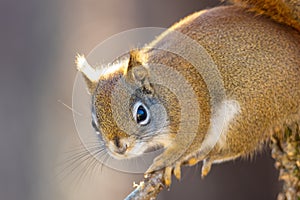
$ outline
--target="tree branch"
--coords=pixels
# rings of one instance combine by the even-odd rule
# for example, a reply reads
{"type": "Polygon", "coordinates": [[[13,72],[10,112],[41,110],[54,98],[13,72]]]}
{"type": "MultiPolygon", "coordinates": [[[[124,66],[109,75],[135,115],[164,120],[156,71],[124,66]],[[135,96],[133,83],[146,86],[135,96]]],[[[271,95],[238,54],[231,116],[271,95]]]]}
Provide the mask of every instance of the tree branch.
{"type": "Polygon", "coordinates": [[[283,181],[283,185],[282,192],[278,196],[278,200],[285,200],[300,199],[300,127],[298,123],[293,123],[295,124],[287,125],[283,130],[278,130],[274,135],[271,140],[272,156],[275,160],[275,166],[279,171],[279,179],[283,181]]]}
{"type": "Polygon", "coordinates": [[[155,200],[160,192],[165,187],[163,183],[163,176],[164,172],[162,171],[158,171],[151,174],[144,178],[144,181],[139,184],[135,190],[128,195],[125,199],[126,200],[155,200]]]}

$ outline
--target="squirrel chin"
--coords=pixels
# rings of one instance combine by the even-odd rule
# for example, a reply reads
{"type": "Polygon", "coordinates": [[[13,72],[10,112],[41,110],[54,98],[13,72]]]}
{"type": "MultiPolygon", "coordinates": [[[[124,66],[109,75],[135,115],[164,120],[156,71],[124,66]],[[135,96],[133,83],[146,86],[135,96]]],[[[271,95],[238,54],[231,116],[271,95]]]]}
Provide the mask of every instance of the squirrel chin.
{"type": "Polygon", "coordinates": [[[132,148],[128,148],[124,153],[120,153],[116,152],[108,147],[107,146],[107,151],[110,156],[117,160],[129,159],[138,157],[143,155],[144,154],[152,153],[156,152],[161,151],[165,148],[163,144],[156,144],[150,145],[144,142],[143,142],[135,144],[132,148]]]}

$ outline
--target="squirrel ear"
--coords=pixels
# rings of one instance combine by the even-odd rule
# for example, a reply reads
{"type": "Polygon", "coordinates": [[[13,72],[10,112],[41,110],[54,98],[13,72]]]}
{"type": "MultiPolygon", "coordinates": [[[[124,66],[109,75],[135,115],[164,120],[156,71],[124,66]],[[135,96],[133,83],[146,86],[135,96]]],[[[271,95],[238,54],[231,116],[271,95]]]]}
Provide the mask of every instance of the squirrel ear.
{"type": "Polygon", "coordinates": [[[147,79],[148,75],[148,71],[146,67],[144,66],[143,65],[141,57],[139,54],[138,50],[131,50],[130,53],[129,61],[128,62],[128,66],[126,72],[126,77],[128,81],[132,83],[143,82],[147,79]]]}
{"type": "Polygon", "coordinates": [[[136,49],[132,50],[129,53],[129,58],[127,71],[129,71],[136,67],[141,66],[142,64],[142,59],[140,55],[138,50],[136,49]]]}
{"type": "Polygon", "coordinates": [[[77,55],[76,57],[76,61],[75,61],[77,66],[77,70],[81,72],[84,78],[90,94],[94,93],[98,83],[100,75],[100,71],[95,69],[88,64],[90,63],[88,63],[83,55],[77,55]]]}
{"type": "Polygon", "coordinates": [[[150,84],[149,79],[149,74],[148,70],[143,64],[143,59],[138,50],[131,50],[126,73],[126,79],[129,83],[137,85],[138,87],[142,87],[149,93],[153,90],[150,84]]]}

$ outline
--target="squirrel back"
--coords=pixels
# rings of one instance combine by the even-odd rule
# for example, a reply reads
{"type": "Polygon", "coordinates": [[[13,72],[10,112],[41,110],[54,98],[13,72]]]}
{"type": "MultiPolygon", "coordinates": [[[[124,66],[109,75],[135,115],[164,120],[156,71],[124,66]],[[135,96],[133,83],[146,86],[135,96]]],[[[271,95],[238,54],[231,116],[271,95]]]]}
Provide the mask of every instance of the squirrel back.
{"type": "Polygon", "coordinates": [[[282,23],[292,27],[300,31],[300,1],[298,0],[229,0],[232,2],[236,5],[243,7],[250,11],[255,13],[257,15],[265,15],[280,23],[282,23]]]}

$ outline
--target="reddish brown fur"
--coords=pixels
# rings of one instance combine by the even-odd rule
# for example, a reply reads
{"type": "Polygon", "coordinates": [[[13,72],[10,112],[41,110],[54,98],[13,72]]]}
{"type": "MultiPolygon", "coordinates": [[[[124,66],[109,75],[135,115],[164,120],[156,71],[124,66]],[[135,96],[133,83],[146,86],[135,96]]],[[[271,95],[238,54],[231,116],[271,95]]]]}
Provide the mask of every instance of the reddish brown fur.
{"type": "MultiPolygon", "coordinates": [[[[227,98],[235,100],[240,104],[241,110],[239,114],[229,126],[226,136],[226,144],[222,146],[216,146],[208,155],[211,160],[224,160],[251,154],[260,148],[263,143],[270,138],[273,127],[280,127],[288,121],[300,121],[300,43],[299,0],[289,0],[286,4],[281,0],[247,0],[243,1],[233,0],[238,5],[215,8],[207,11],[193,14],[173,26],[169,30],[176,30],[186,35],[194,40],[206,50],[218,68],[223,79],[227,98]],[[246,8],[254,12],[244,12],[246,8]]],[[[175,54],[155,49],[165,44],[176,45],[181,42],[168,37],[168,31],[159,37],[144,50],[137,52],[132,52],[132,62],[129,66],[129,70],[137,64],[146,63],[157,63],[166,65],[178,71],[192,87],[196,94],[201,114],[198,132],[192,144],[181,158],[180,164],[193,157],[197,158],[197,152],[210,125],[211,113],[211,108],[219,105],[211,105],[207,86],[202,77],[188,61],[175,54]]],[[[96,92],[98,115],[104,128],[102,132],[108,140],[112,140],[114,136],[127,137],[126,133],[119,130],[112,116],[111,103],[111,94],[116,80],[123,76],[133,79],[124,70],[111,75],[100,81],[101,89],[96,92]]],[[[165,104],[169,112],[168,117],[174,119],[176,124],[180,119],[177,98],[164,95],[166,91],[156,87],[157,94],[166,99],[165,104]]],[[[164,161],[164,167],[174,167],[174,163],[169,163],[167,157],[164,161]]],[[[177,126],[171,123],[171,133],[176,132],[177,126]]],[[[194,54],[200,53],[187,48],[187,52],[194,54]]],[[[166,75],[168,80],[177,82],[166,75]]],[[[179,142],[173,145],[183,145],[179,142]]],[[[157,167],[161,167],[159,162],[157,167]]]]}
{"type": "Polygon", "coordinates": [[[232,2],[247,9],[252,12],[257,13],[255,14],[265,15],[280,23],[286,24],[300,31],[300,1],[298,0],[229,0],[232,2]]]}
{"type": "MultiPolygon", "coordinates": [[[[222,74],[227,92],[227,97],[238,100],[242,108],[242,114],[236,119],[236,123],[230,126],[229,132],[227,136],[227,147],[222,149],[217,148],[209,155],[214,159],[224,159],[244,155],[248,155],[252,153],[261,146],[270,135],[268,135],[273,126],[279,125],[283,125],[286,120],[295,120],[300,118],[299,115],[292,116],[293,113],[299,112],[300,102],[300,59],[300,36],[298,32],[286,26],[278,24],[263,16],[255,16],[251,13],[245,13],[244,10],[236,6],[230,7],[219,7],[200,14],[196,13],[175,24],[171,29],[182,32],[197,41],[206,49],[217,65],[222,74]]],[[[148,55],[150,62],[158,62],[173,65],[184,74],[189,66],[188,62],[172,56],[165,56],[165,53],[155,51],[151,51],[148,55]]],[[[198,136],[193,143],[198,144],[191,147],[186,155],[197,150],[201,144],[203,137],[198,136]]],[[[168,40],[168,33],[159,38],[152,44],[154,48],[162,44],[168,40]]],[[[201,82],[194,82],[193,77],[195,73],[185,74],[186,79],[192,83],[197,84],[201,84],[201,82]]]]}

